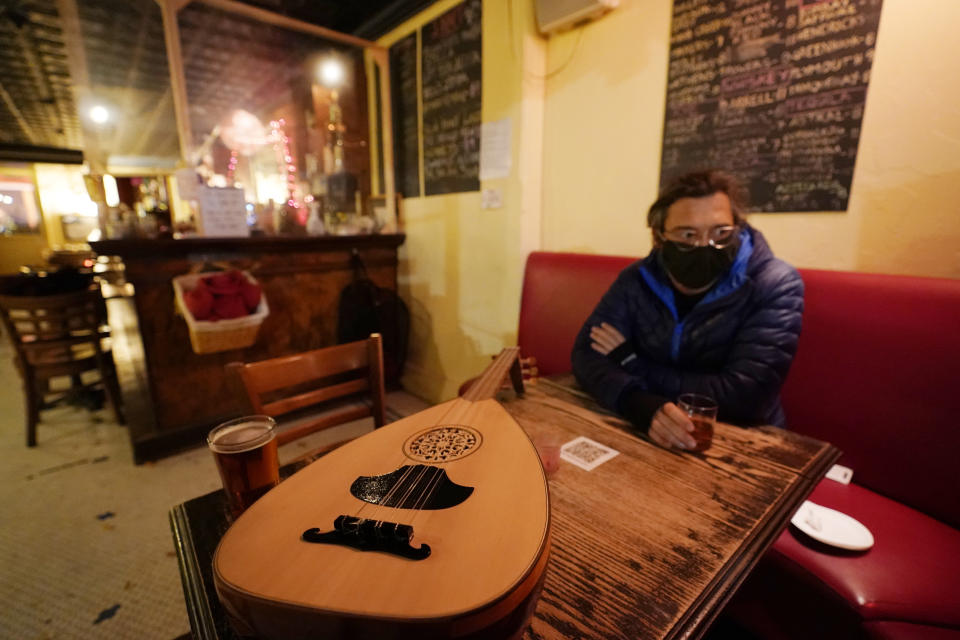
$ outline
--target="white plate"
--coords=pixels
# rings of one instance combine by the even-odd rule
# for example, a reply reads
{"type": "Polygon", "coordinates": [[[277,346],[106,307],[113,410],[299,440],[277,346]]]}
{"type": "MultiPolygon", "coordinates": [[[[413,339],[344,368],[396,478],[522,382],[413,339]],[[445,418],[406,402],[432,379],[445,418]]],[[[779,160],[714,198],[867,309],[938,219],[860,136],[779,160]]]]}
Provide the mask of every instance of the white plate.
{"type": "Polygon", "coordinates": [[[819,541],[832,546],[849,550],[866,550],[874,545],[874,539],[872,533],[859,521],[843,513],[814,503],[806,500],[790,521],[791,523],[806,534],[819,541]]]}

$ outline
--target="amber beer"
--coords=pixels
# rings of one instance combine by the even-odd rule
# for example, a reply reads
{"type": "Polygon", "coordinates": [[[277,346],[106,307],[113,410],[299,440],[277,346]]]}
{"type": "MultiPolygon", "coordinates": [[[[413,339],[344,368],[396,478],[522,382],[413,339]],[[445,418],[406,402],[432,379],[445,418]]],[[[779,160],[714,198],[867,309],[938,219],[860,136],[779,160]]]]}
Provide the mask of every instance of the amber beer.
{"type": "Polygon", "coordinates": [[[695,447],[691,450],[696,451],[703,451],[711,446],[714,429],[713,427],[714,421],[709,418],[695,416],[691,416],[691,421],[694,427],[691,435],[696,442],[695,447]]]}
{"type": "Polygon", "coordinates": [[[207,439],[209,447],[213,453],[231,512],[235,518],[279,482],[279,470],[275,422],[269,416],[248,416],[221,424],[210,432],[207,439]]]}
{"type": "Polygon", "coordinates": [[[718,405],[711,397],[699,394],[686,393],[680,395],[677,402],[678,407],[682,409],[689,416],[694,428],[691,434],[696,443],[692,451],[703,451],[711,447],[714,430],[714,423],[718,414],[718,405]]]}

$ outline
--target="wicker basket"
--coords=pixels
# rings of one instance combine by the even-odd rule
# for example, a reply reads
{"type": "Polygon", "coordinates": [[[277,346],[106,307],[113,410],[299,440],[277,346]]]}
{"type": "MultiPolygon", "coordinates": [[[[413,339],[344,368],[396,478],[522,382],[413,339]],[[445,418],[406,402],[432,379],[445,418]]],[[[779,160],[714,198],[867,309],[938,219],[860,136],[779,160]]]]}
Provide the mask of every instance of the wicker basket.
{"type": "MultiPolygon", "coordinates": [[[[245,317],[212,321],[199,321],[194,318],[184,302],[184,292],[191,290],[199,279],[212,274],[209,273],[184,274],[173,278],[176,306],[188,325],[190,340],[193,351],[197,354],[205,354],[249,347],[255,343],[260,326],[269,313],[266,297],[263,293],[256,311],[245,317]]],[[[242,274],[252,283],[257,284],[256,280],[245,270],[242,274]]]]}

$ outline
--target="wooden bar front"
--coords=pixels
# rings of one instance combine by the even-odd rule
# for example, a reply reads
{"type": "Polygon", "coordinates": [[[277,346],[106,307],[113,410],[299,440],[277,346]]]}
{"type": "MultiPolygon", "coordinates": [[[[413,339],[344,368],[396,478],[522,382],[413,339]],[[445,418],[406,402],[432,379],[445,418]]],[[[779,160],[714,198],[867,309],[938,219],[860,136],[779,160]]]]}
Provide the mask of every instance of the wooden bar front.
{"type": "Polygon", "coordinates": [[[246,409],[235,381],[225,375],[224,366],[231,361],[251,362],[336,344],[339,293],[355,278],[350,257],[356,252],[364,263],[368,277],[381,287],[396,289],[398,247],[404,240],[403,234],[361,236],[285,237],[161,240],[111,240],[91,243],[97,254],[121,256],[126,268],[126,279],[134,285],[133,308],[126,300],[111,300],[110,312],[115,334],[115,351],[136,462],[152,458],[188,444],[200,443],[209,428],[219,422],[242,414],[246,409]],[[185,320],[176,313],[172,278],[205,267],[227,266],[248,271],[260,282],[271,312],[261,327],[255,344],[247,348],[200,355],[193,353],[185,320]]]}

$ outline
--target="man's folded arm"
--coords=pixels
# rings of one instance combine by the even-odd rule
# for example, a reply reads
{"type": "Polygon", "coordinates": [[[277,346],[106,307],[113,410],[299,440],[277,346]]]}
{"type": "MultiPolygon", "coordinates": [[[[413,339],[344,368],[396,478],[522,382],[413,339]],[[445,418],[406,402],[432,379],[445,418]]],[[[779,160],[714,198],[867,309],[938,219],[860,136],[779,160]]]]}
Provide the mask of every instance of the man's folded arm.
{"type": "Polygon", "coordinates": [[[621,352],[625,349],[618,348],[606,356],[592,348],[591,329],[599,326],[604,322],[616,328],[625,338],[625,345],[631,345],[631,329],[628,281],[637,276],[625,269],[604,295],[580,330],[576,338],[571,356],[572,370],[580,386],[594,397],[603,406],[614,411],[619,411],[618,401],[624,390],[641,386],[642,380],[638,377],[630,374],[612,358],[613,354],[621,352]]]}

